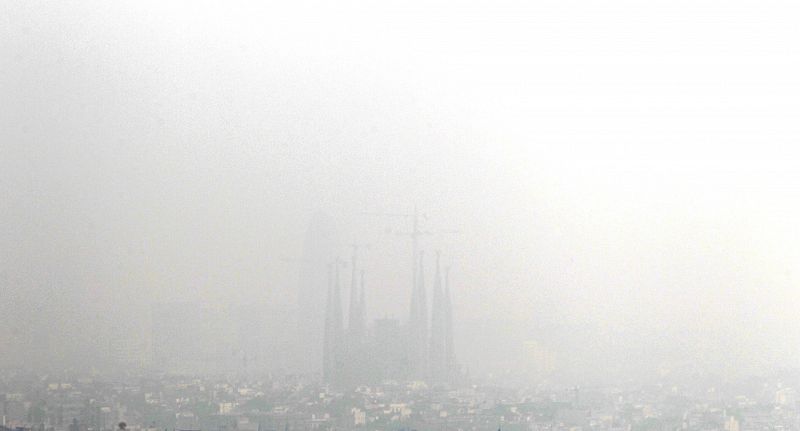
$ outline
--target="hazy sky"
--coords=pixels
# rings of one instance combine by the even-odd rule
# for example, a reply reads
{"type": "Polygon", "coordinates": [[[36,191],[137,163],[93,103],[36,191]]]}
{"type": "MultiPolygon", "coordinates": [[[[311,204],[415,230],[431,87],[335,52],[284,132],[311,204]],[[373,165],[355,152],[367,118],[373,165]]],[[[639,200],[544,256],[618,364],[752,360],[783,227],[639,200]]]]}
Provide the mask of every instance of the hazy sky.
{"type": "MultiPolygon", "coordinates": [[[[170,2],[11,1],[0,3],[0,310],[42,329],[67,322],[99,322],[85,316],[68,318],[72,310],[91,309],[95,315],[119,315],[159,302],[191,298],[207,301],[292,301],[303,234],[313,211],[324,210],[336,220],[344,247],[354,240],[371,244],[364,256],[372,318],[385,314],[406,317],[409,291],[409,242],[384,230],[409,228],[402,220],[364,216],[363,212],[422,210],[429,228],[461,231],[424,240],[426,250],[441,249],[452,268],[457,318],[514,323],[497,338],[528,339],[540,323],[592,326],[611,335],[631,330],[651,334],[688,331],[710,350],[754,364],[789,363],[798,350],[800,177],[800,96],[800,6],[790,1],[529,1],[170,2]]],[[[462,359],[479,367],[480,357],[462,359]]]]}

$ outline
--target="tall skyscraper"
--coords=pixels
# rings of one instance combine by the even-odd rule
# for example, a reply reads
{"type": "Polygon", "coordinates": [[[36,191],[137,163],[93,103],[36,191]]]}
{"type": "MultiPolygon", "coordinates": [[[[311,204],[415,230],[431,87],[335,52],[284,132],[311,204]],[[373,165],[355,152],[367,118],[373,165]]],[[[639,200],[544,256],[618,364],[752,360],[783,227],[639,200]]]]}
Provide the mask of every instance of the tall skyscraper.
{"type": "Polygon", "coordinates": [[[424,267],[424,253],[419,251],[419,264],[417,264],[415,281],[413,285],[409,320],[408,325],[408,338],[407,347],[409,350],[408,358],[410,363],[409,368],[412,378],[423,379],[427,377],[428,365],[428,313],[425,284],[424,267]]]}
{"type": "Polygon", "coordinates": [[[440,265],[440,257],[437,251],[436,259],[432,303],[430,334],[429,355],[429,371],[431,381],[444,381],[447,379],[446,336],[447,329],[446,328],[446,308],[441,276],[440,265]]]}
{"type": "Polygon", "coordinates": [[[341,294],[339,279],[339,260],[337,259],[328,273],[332,275],[332,279],[329,283],[328,298],[325,315],[323,365],[323,378],[325,382],[337,385],[341,376],[341,372],[344,362],[343,354],[344,334],[342,323],[341,294]]]}
{"type": "Polygon", "coordinates": [[[322,350],[325,325],[325,303],[327,294],[326,287],[328,280],[326,273],[326,267],[333,259],[335,255],[335,231],[332,220],[325,214],[320,212],[312,216],[304,241],[298,283],[296,306],[297,332],[295,345],[297,350],[293,355],[295,371],[302,372],[319,372],[320,368],[319,358],[323,356],[322,350]]]}

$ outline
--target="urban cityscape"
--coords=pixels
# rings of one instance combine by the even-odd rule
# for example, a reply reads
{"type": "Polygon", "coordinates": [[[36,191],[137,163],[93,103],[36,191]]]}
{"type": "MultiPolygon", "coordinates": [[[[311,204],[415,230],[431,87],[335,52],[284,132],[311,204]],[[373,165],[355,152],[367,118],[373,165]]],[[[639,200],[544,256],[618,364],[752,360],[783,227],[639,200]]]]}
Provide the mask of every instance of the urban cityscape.
{"type": "Polygon", "coordinates": [[[451,295],[459,290],[450,284],[450,267],[442,268],[440,252],[434,253],[432,272],[426,270],[426,255],[417,242],[421,231],[418,212],[410,213],[412,248],[409,312],[406,319],[380,318],[366,323],[369,291],[366,272],[358,263],[358,245],[351,245],[349,260],[335,257],[326,216],[315,214],[307,231],[298,280],[298,309],[310,311],[308,315],[270,313],[269,319],[240,319],[264,311],[259,307],[223,307],[191,302],[164,304],[153,310],[151,341],[144,345],[111,338],[96,365],[82,371],[63,369],[36,370],[20,363],[0,372],[0,399],[2,403],[2,431],[146,431],[431,430],[622,431],[705,430],[743,431],[800,429],[800,371],[780,368],[764,375],[747,377],[718,375],[695,366],[662,370],[646,379],[599,383],[587,386],[567,385],[558,376],[555,354],[532,343],[526,344],[534,377],[521,371],[506,373],[520,384],[501,384],[499,379],[473,378],[457,359],[453,333],[454,319],[451,295]],[[280,361],[294,348],[290,339],[314,340],[319,345],[299,344],[302,351],[319,353],[303,366],[280,361]],[[297,334],[283,334],[270,328],[271,319],[289,319],[295,321],[297,334]],[[247,335],[243,328],[255,329],[257,335],[247,335]],[[308,303],[325,304],[312,311],[308,303]]]}
{"type": "Polygon", "coordinates": [[[130,430],[240,430],[244,431],[287,430],[475,430],[493,429],[514,430],[787,430],[796,429],[800,423],[797,394],[798,375],[786,372],[738,381],[727,381],[717,376],[695,373],[680,377],[663,377],[643,386],[561,387],[544,382],[536,388],[518,389],[469,383],[433,384],[422,381],[390,381],[339,389],[302,376],[224,377],[166,375],[162,374],[105,376],[98,374],[74,375],[37,374],[4,372],[0,379],[0,388],[3,392],[3,431],[40,430],[91,431],[117,429],[122,422],[130,430]]]}
{"type": "Polygon", "coordinates": [[[800,0],[0,0],[0,431],[800,431],[800,0]]]}

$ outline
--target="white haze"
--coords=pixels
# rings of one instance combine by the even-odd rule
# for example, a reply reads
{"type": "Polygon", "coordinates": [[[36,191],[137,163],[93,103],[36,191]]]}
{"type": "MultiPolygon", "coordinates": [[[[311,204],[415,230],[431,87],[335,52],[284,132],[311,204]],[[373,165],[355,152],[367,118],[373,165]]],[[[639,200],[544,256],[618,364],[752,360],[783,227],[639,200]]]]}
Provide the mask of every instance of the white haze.
{"type": "Polygon", "coordinates": [[[81,2],[11,1],[0,3],[0,323],[0,343],[20,355],[42,355],[43,363],[86,357],[97,337],[121,327],[126,334],[144,334],[152,304],[190,300],[234,304],[256,302],[293,307],[304,234],[312,214],[321,210],[335,219],[345,257],[353,240],[371,245],[362,254],[369,285],[369,317],[406,317],[410,291],[410,241],[385,230],[408,230],[403,220],[364,215],[368,212],[425,212],[427,229],[460,231],[423,239],[426,251],[441,250],[452,271],[459,359],[478,376],[525,367],[524,341],[547,343],[579,374],[655,369],[689,363],[722,371],[751,372],[796,364],[798,348],[800,209],[800,88],[799,5],[789,1],[669,1],[257,2],[81,2]],[[52,338],[47,348],[36,347],[38,337],[52,338]]]}

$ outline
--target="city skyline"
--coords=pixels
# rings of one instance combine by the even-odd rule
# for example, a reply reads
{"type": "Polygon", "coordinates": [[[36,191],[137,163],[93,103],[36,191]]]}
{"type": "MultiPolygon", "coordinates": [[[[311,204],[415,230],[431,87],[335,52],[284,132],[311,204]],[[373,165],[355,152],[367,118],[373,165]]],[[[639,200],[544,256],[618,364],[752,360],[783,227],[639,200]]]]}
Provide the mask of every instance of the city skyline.
{"type": "Polygon", "coordinates": [[[800,431],[800,168],[800,57],[797,44],[800,4],[785,0],[395,0],[195,1],[8,0],[0,2],[0,396],[5,431],[478,431],[800,431]]]}

